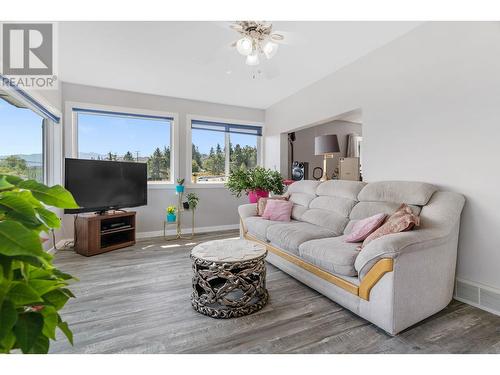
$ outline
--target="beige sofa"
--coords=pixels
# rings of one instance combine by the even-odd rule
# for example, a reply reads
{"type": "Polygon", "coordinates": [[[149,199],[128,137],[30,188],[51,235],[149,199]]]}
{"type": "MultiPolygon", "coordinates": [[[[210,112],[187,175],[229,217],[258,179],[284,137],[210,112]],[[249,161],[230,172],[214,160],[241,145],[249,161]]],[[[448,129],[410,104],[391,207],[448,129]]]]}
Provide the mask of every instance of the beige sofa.
{"type": "Polygon", "coordinates": [[[435,186],[426,183],[402,181],[387,181],[368,183],[336,180],[321,182],[308,180],[294,183],[287,190],[294,205],[291,222],[274,222],[257,217],[255,204],[247,204],[239,207],[242,237],[267,245],[268,252],[267,261],[346,308],[375,324],[390,334],[395,334],[441,310],[451,301],[454,285],[460,217],[465,197],[456,193],[439,191],[435,186]],[[372,241],[361,251],[356,250],[358,245],[342,241],[356,221],[383,212],[390,214],[396,210],[401,203],[408,203],[415,213],[420,215],[421,226],[411,231],[388,235],[372,241]]]}

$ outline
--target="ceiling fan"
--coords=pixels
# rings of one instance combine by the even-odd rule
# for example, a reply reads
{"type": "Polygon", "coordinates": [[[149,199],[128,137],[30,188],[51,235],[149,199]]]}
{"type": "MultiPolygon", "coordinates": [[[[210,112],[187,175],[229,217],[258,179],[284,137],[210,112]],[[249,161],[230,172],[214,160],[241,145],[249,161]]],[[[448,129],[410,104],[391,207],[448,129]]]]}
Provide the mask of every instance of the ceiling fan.
{"type": "Polygon", "coordinates": [[[285,38],[283,34],[273,32],[272,28],[272,24],[264,21],[238,21],[230,25],[230,28],[239,33],[241,38],[231,44],[241,55],[246,56],[246,64],[252,66],[259,65],[261,56],[265,56],[267,59],[271,59],[277,52],[279,45],[285,38]]]}

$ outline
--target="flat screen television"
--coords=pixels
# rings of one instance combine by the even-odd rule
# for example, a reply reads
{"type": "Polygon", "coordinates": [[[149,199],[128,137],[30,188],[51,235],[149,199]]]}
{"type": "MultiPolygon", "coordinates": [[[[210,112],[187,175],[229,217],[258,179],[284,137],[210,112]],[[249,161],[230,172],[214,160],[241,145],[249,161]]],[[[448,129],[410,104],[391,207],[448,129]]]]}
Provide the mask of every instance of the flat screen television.
{"type": "Polygon", "coordinates": [[[76,209],[66,209],[65,213],[99,212],[114,209],[147,205],[147,165],[142,163],[115,161],[89,160],[65,158],[65,186],[73,195],[80,208],[76,209]]]}

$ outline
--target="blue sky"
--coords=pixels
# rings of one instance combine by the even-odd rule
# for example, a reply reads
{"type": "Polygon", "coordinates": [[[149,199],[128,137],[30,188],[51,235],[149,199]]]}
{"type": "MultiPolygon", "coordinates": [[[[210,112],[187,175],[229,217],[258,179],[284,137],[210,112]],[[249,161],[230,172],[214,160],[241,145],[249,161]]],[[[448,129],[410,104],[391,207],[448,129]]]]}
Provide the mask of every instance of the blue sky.
{"type": "Polygon", "coordinates": [[[0,155],[25,154],[35,154],[42,153],[42,118],[31,110],[22,108],[17,108],[1,99],[0,100],[0,155]]]}
{"type": "MultiPolygon", "coordinates": [[[[140,156],[150,156],[157,147],[161,149],[170,144],[170,122],[162,120],[151,120],[134,118],[105,116],[88,114],[79,114],[78,131],[79,152],[88,153],[92,152],[104,155],[111,151],[121,156],[130,150],[134,155],[137,150],[140,156]]],[[[42,152],[42,118],[30,110],[17,108],[0,99],[0,124],[1,134],[0,155],[21,154],[37,154],[42,152]]],[[[218,142],[224,148],[224,132],[212,132],[201,130],[193,130],[193,142],[198,146],[200,153],[208,153],[211,147],[215,147],[218,142]]],[[[256,137],[239,134],[231,134],[231,143],[235,144],[256,146],[256,137]]]]}
{"type": "Polygon", "coordinates": [[[104,155],[110,152],[122,155],[130,150],[134,155],[137,150],[140,156],[150,156],[158,146],[161,150],[165,146],[170,146],[170,122],[163,120],[156,120],[83,114],[79,114],[78,119],[78,142],[79,152],[87,153],[92,152],[104,155]]]}

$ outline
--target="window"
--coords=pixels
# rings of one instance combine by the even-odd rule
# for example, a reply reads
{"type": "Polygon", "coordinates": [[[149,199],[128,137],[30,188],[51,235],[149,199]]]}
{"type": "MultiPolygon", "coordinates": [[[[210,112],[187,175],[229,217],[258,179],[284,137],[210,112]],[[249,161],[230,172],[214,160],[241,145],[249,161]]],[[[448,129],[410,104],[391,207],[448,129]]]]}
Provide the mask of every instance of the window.
{"type": "Polygon", "coordinates": [[[74,108],[73,110],[76,114],[78,147],[78,158],[89,159],[123,161],[148,163],[148,182],[172,182],[172,134],[173,118],[169,117],[142,115],[74,108]]]}
{"type": "Polygon", "coordinates": [[[260,144],[262,132],[262,128],[258,126],[230,124],[218,122],[197,120],[191,120],[192,157],[191,164],[192,183],[223,183],[230,172],[237,168],[242,168],[251,169],[258,165],[260,155],[260,144]]]}
{"type": "Polygon", "coordinates": [[[44,151],[44,127],[45,119],[33,111],[20,101],[0,91],[0,127],[1,137],[0,160],[0,173],[5,173],[17,175],[24,178],[34,179],[40,182],[45,182],[44,163],[45,156],[44,151]]]}

